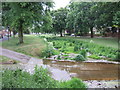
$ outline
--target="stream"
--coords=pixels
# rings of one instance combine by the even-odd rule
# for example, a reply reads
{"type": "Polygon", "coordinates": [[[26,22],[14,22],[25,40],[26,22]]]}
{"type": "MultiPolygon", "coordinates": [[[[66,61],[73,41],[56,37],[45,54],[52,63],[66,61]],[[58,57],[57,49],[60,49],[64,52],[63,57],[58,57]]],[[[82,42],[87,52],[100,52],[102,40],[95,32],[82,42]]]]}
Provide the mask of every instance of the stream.
{"type": "Polygon", "coordinates": [[[54,68],[56,68],[56,70],[60,69],[61,70],[67,71],[70,75],[71,77],[75,77],[79,78],[83,80],[118,80],[118,74],[119,68],[120,70],[119,64],[108,63],[100,62],[78,62],[66,61],[50,60],[43,60],[43,64],[48,65],[54,68]]]}

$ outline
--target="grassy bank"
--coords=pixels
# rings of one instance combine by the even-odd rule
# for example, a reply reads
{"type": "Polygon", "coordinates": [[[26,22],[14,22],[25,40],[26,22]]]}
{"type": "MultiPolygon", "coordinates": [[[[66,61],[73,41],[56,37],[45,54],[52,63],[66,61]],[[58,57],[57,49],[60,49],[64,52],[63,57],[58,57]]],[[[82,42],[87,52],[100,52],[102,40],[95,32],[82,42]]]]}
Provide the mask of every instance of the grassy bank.
{"type": "Polygon", "coordinates": [[[24,43],[20,45],[16,44],[18,43],[18,37],[14,38],[11,38],[10,41],[3,41],[2,43],[2,47],[5,48],[15,51],[26,54],[27,55],[29,55],[35,57],[40,57],[40,56],[42,52],[46,47],[46,45],[45,41],[41,38],[37,37],[39,36],[29,35],[25,35],[24,38],[24,43]]]}
{"type": "Polygon", "coordinates": [[[15,64],[20,62],[15,60],[14,60],[7,57],[3,56],[0,55],[0,63],[6,63],[6,62],[10,63],[11,62],[15,64]]]}
{"type": "Polygon", "coordinates": [[[91,42],[91,41],[96,44],[106,47],[110,47],[118,49],[118,38],[111,38],[113,37],[109,38],[103,38],[105,37],[99,38],[95,38],[81,37],[62,37],[65,38],[70,38],[79,40],[87,42],[91,42]]]}
{"type": "MultiPolygon", "coordinates": [[[[118,59],[119,57],[118,57],[118,49],[116,44],[116,48],[113,48],[114,47],[114,44],[113,47],[110,47],[110,46],[106,46],[110,44],[106,43],[105,42],[107,42],[107,40],[106,41],[105,40],[101,41],[101,44],[98,44],[98,43],[94,43],[97,42],[97,40],[96,41],[95,40],[89,40],[87,41],[87,39],[86,40],[84,39],[81,40],[82,39],[74,38],[74,37],[63,37],[61,38],[61,37],[53,37],[53,38],[47,38],[49,42],[50,41],[50,42],[53,42],[53,46],[56,48],[60,51],[64,53],[78,53],[79,54],[80,53],[80,54],[83,54],[83,56],[87,56],[85,55],[86,52],[89,52],[91,55],[90,55],[90,58],[93,58],[93,59],[109,59],[109,60],[115,60],[118,61],[119,59],[118,59]],[[106,44],[106,45],[104,45],[102,44],[104,42],[104,44],[106,44]]],[[[112,42],[110,43],[109,39],[108,42],[110,43],[111,46],[112,46],[112,42]]],[[[99,40],[99,43],[100,43],[100,40],[99,40]]],[[[77,57],[77,58],[80,58],[80,57],[77,57]]],[[[117,42],[116,43],[117,43],[117,42]]]]}

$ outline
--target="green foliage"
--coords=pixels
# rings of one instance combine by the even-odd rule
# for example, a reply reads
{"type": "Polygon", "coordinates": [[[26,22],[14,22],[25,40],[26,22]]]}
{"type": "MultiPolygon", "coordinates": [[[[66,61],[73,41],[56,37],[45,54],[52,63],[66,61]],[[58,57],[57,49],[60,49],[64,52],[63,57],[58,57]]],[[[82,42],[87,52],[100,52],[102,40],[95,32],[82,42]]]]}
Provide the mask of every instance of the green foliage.
{"type": "Polygon", "coordinates": [[[59,56],[56,58],[59,60],[61,60],[61,57],[59,56]]]}
{"type": "MultiPolygon", "coordinates": [[[[117,55],[117,49],[110,47],[108,47],[105,43],[106,42],[109,40],[97,39],[98,42],[98,40],[101,41],[97,43],[99,44],[94,43],[90,43],[90,40],[86,39],[80,40],[78,38],[78,40],[74,38],[61,38],[55,37],[57,38],[48,38],[48,41],[55,42],[55,46],[56,48],[58,44],[59,47],[62,47],[58,49],[61,50],[62,50],[63,45],[64,46],[65,41],[67,43],[73,44],[72,45],[71,47],[69,44],[66,44],[65,48],[63,48],[63,50],[65,49],[66,51],[64,52],[69,53],[77,53],[83,55],[84,58],[86,58],[86,52],[88,52],[94,55],[93,56],[89,56],[91,57],[89,58],[100,59],[102,58],[98,56],[105,56],[107,59],[107,57],[110,58],[115,58],[115,55],[117,55]],[[102,43],[99,45],[100,42],[104,42],[102,43]],[[107,46],[103,46],[104,45],[106,45],[107,46]],[[82,50],[79,49],[81,48],[82,50]]],[[[107,42],[111,44],[113,43],[111,42],[107,42]]]]}
{"type": "Polygon", "coordinates": [[[80,52],[81,56],[82,54],[85,59],[87,56],[86,50],[82,49],[80,52]]]}
{"type": "Polygon", "coordinates": [[[120,27],[120,21],[119,23],[120,19],[120,11],[116,12],[114,17],[112,18],[114,19],[113,23],[116,25],[118,26],[116,27],[120,27]]]}
{"type": "Polygon", "coordinates": [[[66,27],[66,21],[65,20],[67,15],[67,11],[69,11],[65,8],[61,8],[57,10],[53,10],[51,13],[52,18],[53,22],[53,29],[54,31],[52,32],[58,33],[62,34],[60,35],[62,36],[63,29],[64,31],[66,27]]]}
{"type": "Polygon", "coordinates": [[[2,72],[2,82],[3,80],[2,84],[2,88],[56,88],[57,86],[57,82],[51,78],[48,74],[48,71],[47,70],[42,68],[43,67],[37,68],[36,66],[35,71],[36,72],[32,75],[31,75],[27,72],[20,70],[14,70],[16,71],[12,70],[6,70],[2,72]]]}
{"type": "Polygon", "coordinates": [[[111,58],[114,60],[120,62],[120,52],[118,51],[114,57],[111,58]]]}
{"type": "Polygon", "coordinates": [[[2,9],[3,25],[6,26],[10,26],[10,28],[15,28],[13,29],[18,30],[19,38],[21,38],[19,42],[22,43],[23,43],[22,36],[23,38],[23,32],[27,32],[23,30],[28,30],[30,28],[35,29],[35,31],[40,32],[38,28],[42,27],[41,28],[45,27],[43,28],[46,30],[48,30],[48,28],[50,29],[52,21],[51,22],[51,18],[49,12],[48,13],[49,9],[53,6],[53,3],[51,2],[33,2],[35,3],[31,2],[6,2],[2,3],[2,9]],[[47,8],[44,8],[45,7],[47,8]]]}
{"type": "Polygon", "coordinates": [[[77,35],[85,35],[89,33],[90,30],[91,32],[91,38],[93,33],[93,27],[96,27],[99,31],[103,31],[103,28],[106,27],[116,25],[118,27],[120,27],[120,22],[119,24],[120,18],[120,2],[72,2],[68,5],[69,11],[67,14],[66,23],[66,28],[68,29],[69,33],[75,33],[77,35]]]}
{"type": "Polygon", "coordinates": [[[100,59],[102,58],[94,54],[87,57],[95,59],[100,59]]]}
{"type": "Polygon", "coordinates": [[[77,45],[74,46],[74,51],[78,51],[79,50],[79,46],[77,45]]]}
{"type": "Polygon", "coordinates": [[[39,86],[39,87],[44,88],[53,88],[57,87],[57,82],[49,76],[49,73],[47,69],[43,69],[42,67],[38,68],[40,67],[35,67],[35,75],[34,73],[33,77],[35,81],[39,86]]]}
{"type": "Polygon", "coordinates": [[[70,43],[69,46],[72,46],[74,44],[70,43]]]}
{"type": "Polygon", "coordinates": [[[60,85],[61,88],[80,88],[80,90],[86,90],[86,86],[80,79],[74,78],[66,82],[62,82],[60,85]]]}
{"type": "Polygon", "coordinates": [[[14,70],[5,70],[1,72],[2,74],[2,88],[81,88],[85,89],[86,87],[86,86],[82,81],[82,80],[75,78],[73,78],[70,80],[62,82],[57,81],[52,78],[51,77],[49,74],[48,70],[41,67],[37,67],[36,65],[35,69],[35,73],[33,74],[29,74],[28,72],[24,71],[20,70],[22,69],[14,70]]]}
{"type": "Polygon", "coordinates": [[[47,48],[44,48],[46,49],[41,52],[43,53],[40,53],[40,57],[47,57],[45,58],[50,57],[53,55],[60,54],[55,50],[54,50],[52,46],[48,45],[47,48]]]}
{"type": "Polygon", "coordinates": [[[77,55],[74,59],[74,60],[79,61],[85,61],[85,59],[83,55],[77,55]]]}

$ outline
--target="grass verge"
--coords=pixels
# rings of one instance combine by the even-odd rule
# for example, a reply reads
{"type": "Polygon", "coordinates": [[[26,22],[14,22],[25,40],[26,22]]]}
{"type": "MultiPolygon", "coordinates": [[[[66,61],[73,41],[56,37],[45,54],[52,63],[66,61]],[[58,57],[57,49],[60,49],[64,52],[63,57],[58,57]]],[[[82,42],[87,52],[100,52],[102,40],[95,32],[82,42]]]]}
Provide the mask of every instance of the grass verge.
{"type": "Polygon", "coordinates": [[[14,60],[7,57],[3,56],[0,55],[0,63],[4,63],[8,62],[9,63],[10,62],[15,64],[20,62],[15,60],[14,60]]]}
{"type": "Polygon", "coordinates": [[[18,37],[14,38],[11,38],[10,41],[3,41],[2,43],[2,47],[8,49],[18,52],[28,55],[35,57],[40,57],[40,56],[42,52],[46,47],[46,42],[41,38],[37,36],[33,35],[25,35],[24,38],[24,43],[20,45],[16,44],[18,43],[18,37]]]}

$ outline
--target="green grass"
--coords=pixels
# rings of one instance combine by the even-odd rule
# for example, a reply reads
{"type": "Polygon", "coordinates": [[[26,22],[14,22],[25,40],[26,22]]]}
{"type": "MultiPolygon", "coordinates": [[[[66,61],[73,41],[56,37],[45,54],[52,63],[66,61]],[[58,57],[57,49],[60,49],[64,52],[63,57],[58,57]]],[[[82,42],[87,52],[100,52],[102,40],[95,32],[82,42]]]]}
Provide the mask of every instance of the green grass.
{"type": "Polygon", "coordinates": [[[19,63],[19,61],[14,60],[7,57],[3,56],[0,55],[0,63],[8,62],[13,61],[15,63],[19,63]]]}
{"type": "Polygon", "coordinates": [[[16,44],[18,43],[18,37],[14,38],[11,38],[10,41],[6,41],[2,42],[2,47],[5,48],[15,51],[26,54],[27,55],[29,55],[35,57],[40,57],[40,56],[42,52],[46,47],[46,42],[41,38],[37,36],[31,35],[25,35],[24,38],[24,43],[20,45],[16,44]]]}
{"type": "MultiPolygon", "coordinates": [[[[85,38],[81,37],[65,37],[67,38],[71,38],[83,41],[90,42],[92,39],[93,43],[106,47],[110,47],[118,49],[118,38],[91,38],[83,37],[85,38]]],[[[64,36],[63,38],[65,38],[64,36]]]]}

